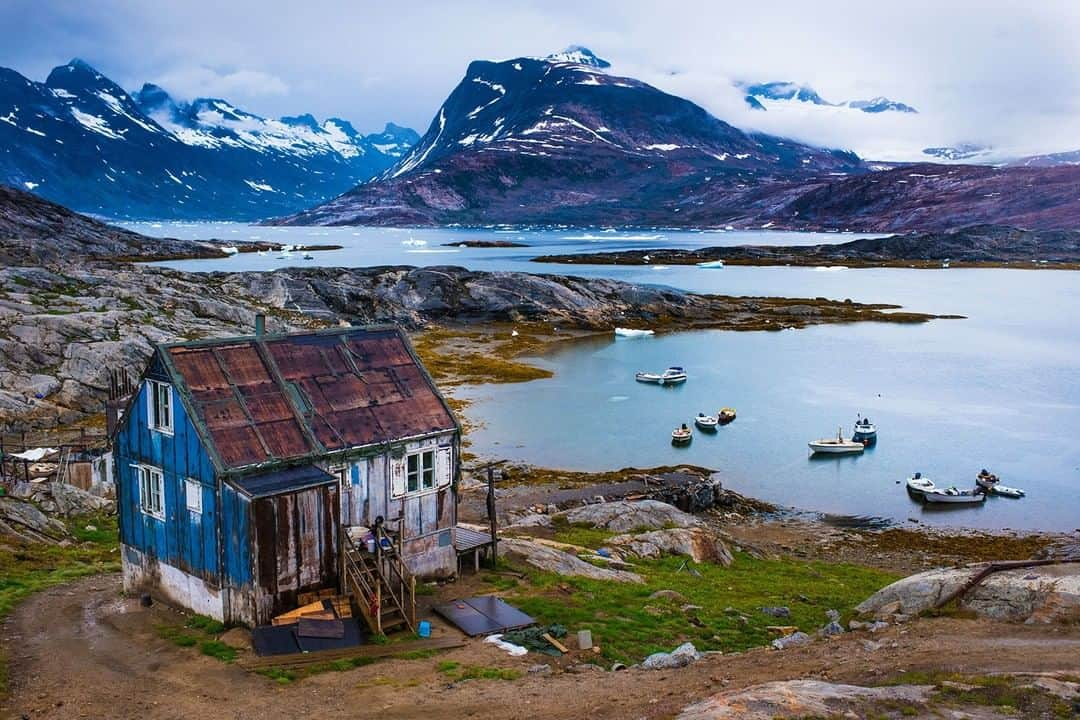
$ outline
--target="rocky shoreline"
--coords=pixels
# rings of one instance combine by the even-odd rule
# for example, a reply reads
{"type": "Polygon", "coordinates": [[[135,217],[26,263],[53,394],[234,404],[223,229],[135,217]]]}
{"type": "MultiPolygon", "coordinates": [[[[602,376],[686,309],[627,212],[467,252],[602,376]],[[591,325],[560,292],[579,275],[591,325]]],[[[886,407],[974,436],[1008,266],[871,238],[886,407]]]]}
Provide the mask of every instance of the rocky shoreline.
{"type": "Polygon", "coordinates": [[[542,263],[611,265],[691,265],[722,260],[725,264],[761,266],[783,265],[818,266],[941,268],[947,261],[950,267],[1002,267],[1017,268],[1080,269],[1080,231],[1034,231],[1002,226],[985,225],[965,228],[950,232],[897,235],[881,238],[863,238],[844,243],[801,246],[763,246],[749,245],[712,247],[693,250],[677,249],[626,250],[616,252],[538,256],[532,261],[542,263]]]}
{"type": "MultiPolygon", "coordinates": [[[[495,325],[527,327],[505,352],[512,355],[569,333],[608,332],[619,326],[645,325],[662,331],[705,327],[750,330],[800,328],[815,324],[869,321],[903,323],[924,322],[938,316],[898,311],[898,306],[811,299],[733,297],[699,294],[605,279],[512,272],[478,272],[459,267],[288,268],[272,272],[185,273],[128,261],[222,251],[214,243],[150,238],[87,218],[25,193],[9,189],[1,194],[0,266],[0,426],[9,431],[63,426],[92,419],[102,412],[112,370],[137,376],[156,343],[252,333],[256,314],[265,314],[269,332],[363,324],[394,323],[416,331],[456,326],[480,332],[495,325]]],[[[438,364],[460,365],[460,357],[432,355],[438,364]]]]}

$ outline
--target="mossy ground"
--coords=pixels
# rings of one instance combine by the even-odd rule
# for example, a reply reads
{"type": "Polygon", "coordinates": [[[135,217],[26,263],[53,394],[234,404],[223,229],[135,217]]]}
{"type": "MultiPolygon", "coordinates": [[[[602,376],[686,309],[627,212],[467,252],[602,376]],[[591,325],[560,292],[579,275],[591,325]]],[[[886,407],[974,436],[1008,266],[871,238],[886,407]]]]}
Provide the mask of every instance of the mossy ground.
{"type": "MultiPolygon", "coordinates": [[[[759,560],[737,551],[734,563],[728,568],[713,564],[695,564],[679,557],[635,561],[633,570],[645,578],[645,585],[614,583],[542,572],[525,565],[511,565],[523,578],[490,574],[481,579],[510,602],[544,624],[558,623],[573,629],[590,629],[604,659],[634,664],[653,652],[670,650],[688,640],[700,650],[739,651],[768,644],[775,636],[766,626],[791,625],[811,634],[829,622],[825,611],[835,609],[845,618],[852,616],[854,606],[879,589],[899,578],[896,574],[856,565],[784,559],[759,560]],[[780,619],[761,613],[760,607],[788,606],[792,616],[780,619]],[[683,599],[649,599],[658,590],[675,590],[683,599]]],[[[557,528],[556,540],[595,548],[612,535],[602,530],[573,526],[557,528]]]]}

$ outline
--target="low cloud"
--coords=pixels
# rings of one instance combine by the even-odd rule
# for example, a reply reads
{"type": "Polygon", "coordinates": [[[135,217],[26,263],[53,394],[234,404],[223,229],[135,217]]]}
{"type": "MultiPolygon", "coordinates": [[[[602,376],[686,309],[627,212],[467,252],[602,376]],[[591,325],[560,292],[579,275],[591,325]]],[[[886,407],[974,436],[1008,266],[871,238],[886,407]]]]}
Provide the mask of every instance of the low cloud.
{"type": "Polygon", "coordinates": [[[289,91],[289,85],[277,76],[262,71],[241,69],[229,72],[223,72],[204,66],[195,66],[169,70],[155,77],[154,82],[164,88],[177,98],[189,100],[198,97],[214,97],[227,99],[233,102],[240,102],[246,99],[286,95],[289,91]]]}

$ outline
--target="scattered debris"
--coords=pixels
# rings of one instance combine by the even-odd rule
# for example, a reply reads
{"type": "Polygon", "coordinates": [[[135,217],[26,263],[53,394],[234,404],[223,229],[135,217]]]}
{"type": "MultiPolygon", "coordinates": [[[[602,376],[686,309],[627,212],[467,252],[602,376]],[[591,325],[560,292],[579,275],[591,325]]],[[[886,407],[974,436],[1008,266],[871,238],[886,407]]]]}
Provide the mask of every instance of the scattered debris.
{"type": "Polygon", "coordinates": [[[523,656],[528,653],[528,649],[524,647],[507,641],[503,639],[504,634],[494,634],[485,638],[485,642],[493,644],[505,651],[510,655],[516,657],[523,656]]]}
{"type": "Polygon", "coordinates": [[[819,634],[826,637],[831,636],[839,635],[845,632],[844,628],[835,620],[829,623],[819,630],[819,634]]]}
{"type": "Polygon", "coordinates": [[[553,624],[545,627],[537,626],[506,633],[502,636],[502,640],[523,647],[529,650],[558,657],[563,651],[558,650],[547,638],[564,638],[567,634],[567,630],[564,626],[553,624]]]}

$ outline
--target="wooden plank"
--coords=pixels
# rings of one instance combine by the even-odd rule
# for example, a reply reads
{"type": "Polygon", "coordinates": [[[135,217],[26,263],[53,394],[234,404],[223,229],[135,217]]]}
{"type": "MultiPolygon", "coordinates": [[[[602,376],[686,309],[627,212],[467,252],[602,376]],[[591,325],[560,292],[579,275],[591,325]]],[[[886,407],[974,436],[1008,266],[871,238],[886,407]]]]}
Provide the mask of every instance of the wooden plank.
{"type": "Polygon", "coordinates": [[[311,613],[318,613],[326,610],[323,600],[318,600],[290,611],[275,616],[272,620],[273,625],[289,624],[298,620],[300,616],[311,613]]]}
{"type": "Polygon", "coordinates": [[[558,650],[563,653],[568,653],[569,649],[564,645],[548,633],[545,633],[541,636],[554,647],[558,650]]]}
{"type": "Polygon", "coordinates": [[[465,646],[466,642],[458,637],[429,639],[383,645],[364,645],[345,649],[241,659],[238,664],[246,669],[256,670],[274,667],[283,668],[292,668],[344,659],[359,658],[374,658],[387,657],[419,651],[452,649],[465,646]]]}

